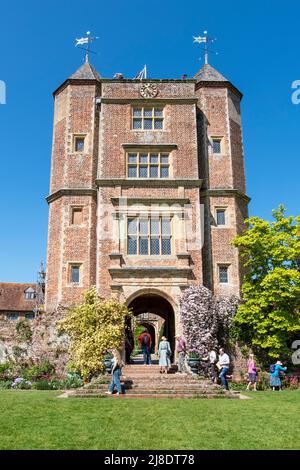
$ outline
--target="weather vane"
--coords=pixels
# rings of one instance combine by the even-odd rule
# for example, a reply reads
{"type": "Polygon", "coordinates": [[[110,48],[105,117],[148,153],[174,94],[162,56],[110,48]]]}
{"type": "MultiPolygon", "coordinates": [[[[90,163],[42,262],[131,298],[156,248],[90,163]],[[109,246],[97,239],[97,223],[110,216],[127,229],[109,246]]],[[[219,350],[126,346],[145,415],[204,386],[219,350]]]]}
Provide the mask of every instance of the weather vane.
{"type": "Polygon", "coordinates": [[[79,48],[85,50],[85,59],[87,63],[89,59],[89,53],[93,53],[96,54],[96,52],[90,50],[90,44],[96,40],[97,39],[99,39],[99,37],[92,37],[90,36],[91,32],[89,31],[87,31],[86,36],[79,39],[76,39],[76,42],[75,47],[79,46],[86,45],[86,47],[81,47],[79,48]]]}
{"type": "Polygon", "coordinates": [[[208,58],[209,52],[211,52],[216,54],[218,53],[211,50],[210,50],[208,46],[216,41],[216,38],[212,38],[206,35],[209,33],[206,31],[204,31],[204,36],[193,37],[194,41],[193,42],[201,44],[202,43],[204,43],[204,49],[200,49],[204,51],[205,55],[205,63],[207,66],[208,62],[208,58]]]}

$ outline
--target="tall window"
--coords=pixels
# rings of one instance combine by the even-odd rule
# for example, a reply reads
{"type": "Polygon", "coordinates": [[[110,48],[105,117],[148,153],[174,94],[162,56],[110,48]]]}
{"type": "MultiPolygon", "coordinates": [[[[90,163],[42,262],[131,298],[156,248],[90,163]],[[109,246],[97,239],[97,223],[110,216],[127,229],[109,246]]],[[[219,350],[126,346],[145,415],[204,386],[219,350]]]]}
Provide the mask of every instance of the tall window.
{"type": "Polygon", "coordinates": [[[71,265],[70,268],[70,282],[76,284],[78,284],[80,281],[80,265],[71,265]]]}
{"type": "Polygon", "coordinates": [[[221,266],[220,264],[219,269],[219,282],[222,284],[227,284],[229,282],[228,269],[229,269],[228,266],[221,266]]]}
{"type": "Polygon", "coordinates": [[[154,153],[142,152],[127,153],[127,176],[130,178],[169,178],[170,174],[170,154],[157,152],[154,153]]]}
{"type": "Polygon", "coordinates": [[[225,226],[226,224],[226,210],[224,209],[217,209],[216,212],[216,218],[217,226],[225,226]]]}
{"type": "Polygon", "coordinates": [[[162,130],[163,128],[164,117],[163,114],[163,108],[153,107],[134,107],[132,113],[132,120],[133,118],[132,127],[135,130],[162,130]]]}
{"type": "Polygon", "coordinates": [[[212,142],[213,154],[217,155],[222,153],[222,139],[220,138],[212,138],[212,142]]]}
{"type": "Polygon", "coordinates": [[[71,224],[74,225],[81,225],[83,221],[82,212],[82,208],[74,208],[76,207],[72,208],[71,220],[71,224]]]}
{"type": "Polygon", "coordinates": [[[141,217],[129,218],[128,221],[127,250],[128,255],[141,255],[145,256],[164,255],[171,255],[172,248],[171,247],[171,219],[168,217],[154,217],[149,216],[147,217],[141,217]]]}
{"type": "Polygon", "coordinates": [[[84,152],[85,142],[85,136],[75,136],[74,139],[74,151],[77,152],[84,152]]]}

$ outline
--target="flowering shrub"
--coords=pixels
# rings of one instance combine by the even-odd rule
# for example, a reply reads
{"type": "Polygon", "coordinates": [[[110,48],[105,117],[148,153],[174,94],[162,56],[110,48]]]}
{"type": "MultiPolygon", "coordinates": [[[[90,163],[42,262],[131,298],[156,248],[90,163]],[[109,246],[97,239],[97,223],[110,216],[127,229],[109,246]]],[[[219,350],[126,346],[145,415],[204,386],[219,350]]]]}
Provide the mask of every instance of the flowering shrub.
{"type": "Polygon", "coordinates": [[[28,381],[21,377],[19,377],[15,379],[11,386],[11,388],[16,389],[30,389],[32,385],[32,382],[28,381]]]}
{"type": "Polygon", "coordinates": [[[207,356],[210,350],[216,347],[218,343],[222,345],[226,344],[229,329],[238,306],[238,299],[235,297],[226,298],[226,297],[215,299],[210,290],[202,286],[190,286],[183,294],[181,301],[181,320],[183,329],[183,333],[186,339],[189,351],[193,350],[201,356],[207,356]]]}
{"type": "Polygon", "coordinates": [[[126,319],[132,315],[125,305],[114,299],[104,300],[100,298],[95,287],[85,293],[83,301],[80,305],[70,309],[67,317],[58,323],[58,332],[67,334],[70,338],[70,353],[73,363],[84,379],[88,379],[104,368],[102,362],[105,351],[110,348],[118,348],[122,347],[124,336],[124,332],[126,319]]]}
{"type": "Polygon", "coordinates": [[[299,377],[297,376],[288,376],[288,375],[284,377],[282,381],[283,385],[284,386],[291,389],[298,389],[299,385],[299,377]]]}
{"type": "Polygon", "coordinates": [[[217,316],[218,330],[218,340],[219,344],[225,346],[229,338],[230,330],[233,325],[233,320],[237,312],[240,303],[238,297],[233,295],[228,297],[222,296],[215,299],[215,312],[217,316]]]}

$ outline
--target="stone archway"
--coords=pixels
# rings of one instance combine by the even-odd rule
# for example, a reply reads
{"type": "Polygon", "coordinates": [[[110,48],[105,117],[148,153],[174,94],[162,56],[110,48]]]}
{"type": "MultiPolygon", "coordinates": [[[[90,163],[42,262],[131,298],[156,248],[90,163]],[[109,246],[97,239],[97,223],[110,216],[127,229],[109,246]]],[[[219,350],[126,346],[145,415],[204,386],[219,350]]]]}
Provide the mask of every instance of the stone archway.
{"type": "MultiPolygon", "coordinates": [[[[172,351],[174,357],[175,339],[175,315],[173,307],[169,301],[165,297],[159,293],[149,292],[141,293],[132,298],[127,301],[127,305],[132,311],[135,316],[143,314],[149,312],[160,317],[164,320],[163,327],[163,333],[168,339],[170,343],[172,351]]],[[[143,322],[144,327],[149,322],[143,322]]],[[[157,340],[158,338],[157,334],[156,336],[157,340]]]]}

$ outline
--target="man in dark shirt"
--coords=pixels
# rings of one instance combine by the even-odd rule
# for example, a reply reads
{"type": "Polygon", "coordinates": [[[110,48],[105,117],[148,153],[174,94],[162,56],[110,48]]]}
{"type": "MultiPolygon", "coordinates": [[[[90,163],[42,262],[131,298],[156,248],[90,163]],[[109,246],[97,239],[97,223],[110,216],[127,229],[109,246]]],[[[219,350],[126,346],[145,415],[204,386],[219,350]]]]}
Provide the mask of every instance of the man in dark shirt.
{"type": "Polygon", "coordinates": [[[145,329],[139,337],[139,343],[140,343],[143,355],[144,364],[147,365],[151,365],[151,348],[152,340],[151,336],[146,329],[145,329]]]}

